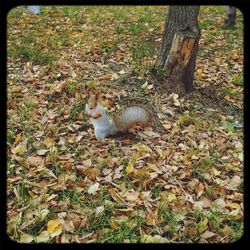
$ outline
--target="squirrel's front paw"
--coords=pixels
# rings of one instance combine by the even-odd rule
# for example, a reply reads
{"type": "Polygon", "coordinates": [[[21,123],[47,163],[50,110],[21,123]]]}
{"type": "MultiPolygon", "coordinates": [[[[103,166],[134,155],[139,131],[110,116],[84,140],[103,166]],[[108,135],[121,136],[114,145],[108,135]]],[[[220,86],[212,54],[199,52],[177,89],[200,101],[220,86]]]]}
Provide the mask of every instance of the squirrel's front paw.
{"type": "Polygon", "coordinates": [[[93,117],[93,119],[97,119],[102,116],[100,112],[96,113],[93,117]]]}

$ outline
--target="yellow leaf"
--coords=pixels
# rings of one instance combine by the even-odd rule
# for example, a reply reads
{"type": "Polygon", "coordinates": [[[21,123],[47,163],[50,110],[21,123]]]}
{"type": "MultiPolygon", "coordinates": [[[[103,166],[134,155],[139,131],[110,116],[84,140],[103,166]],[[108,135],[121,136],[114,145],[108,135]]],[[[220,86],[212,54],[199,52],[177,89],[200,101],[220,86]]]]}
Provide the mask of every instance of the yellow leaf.
{"type": "Polygon", "coordinates": [[[146,145],[138,143],[139,144],[134,144],[132,148],[134,148],[138,150],[139,152],[144,154],[145,153],[151,153],[152,152],[151,148],[150,148],[146,145]]]}
{"type": "Polygon", "coordinates": [[[240,204],[233,202],[227,202],[227,206],[234,209],[239,209],[240,211],[241,207],[240,204]]]}
{"type": "Polygon", "coordinates": [[[221,171],[219,171],[214,167],[212,167],[212,171],[215,176],[219,176],[221,173],[221,171]]]}
{"type": "Polygon", "coordinates": [[[13,93],[18,93],[22,91],[22,86],[14,86],[10,88],[10,92],[13,93]]]}
{"type": "Polygon", "coordinates": [[[165,123],[164,122],[163,127],[168,130],[169,129],[173,126],[169,123],[165,123]]]}
{"type": "Polygon", "coordinates": [[[202,69],[197,69],[196,73],[199,75],[202,73],[202,69]]]}
{"type": "Polygon", "coordinates": [[[48,148],[52,146],[54,142],[54,139],[49,137],[47,137],[44,139],[44,143],[46,146],[48,148]]]}
{"type": "Polygon", "coordinates": [[[52,238],[61,234],[62,232],[62,225],[61,220],[60,218],[56,218],[58,219],[48,221],[47,228],[47,230],[49,234],[52,238]]]}
{"type": "Polygon", "coordinates": [[[226,99],[228,101],[232,100],[231,99],[227,94],[225,97],[224,95],[224,99],[226,99]]]}
{"type": "Polygon", "coordinates": [[[17,154],[23,154],[26,150],[26,143],[22,142],[21,143],[16,146],[16,147],[11,150],[12,153],[16,155],[17,154]]]}
{"type": "Polygon", "coordinates": [[[95,82],[89,82],[85,84],[90,88],[94,88],[97,87],[98,84],[95,82]]]}
{"type": "Polygon", "coordinates": [[[15,139],[15,143],[17,143],[21,141],[22,139],[22,138],[21,134],[18,134],[15,139]]]}
{"type": "Polygon", "coordinates": [[[140,152],[134,152],[131,157],[131,159],[135,161],[139,158],[141,157],[141,156],[140,152]]]}
{"type": "Polygon", "coordinates": [[[134,165],[133,161],[130,160],[127,167],[126,168],[126,173],[130,174],[131,173],[134,171],[134,165]]]}
{"type": "Polygon", "coordinates": [[[112,74],[105,74],[100,76],[97,78],[100,80],[111,80],[112,76],[112,74]]]}
{"type": "Polygon", "coordinates": [[[174,200],[176,200],[176,195],[171,193],[170,195],[169,193],[167,200],[168,198],[169,203],[170,202],[174,200]]]}

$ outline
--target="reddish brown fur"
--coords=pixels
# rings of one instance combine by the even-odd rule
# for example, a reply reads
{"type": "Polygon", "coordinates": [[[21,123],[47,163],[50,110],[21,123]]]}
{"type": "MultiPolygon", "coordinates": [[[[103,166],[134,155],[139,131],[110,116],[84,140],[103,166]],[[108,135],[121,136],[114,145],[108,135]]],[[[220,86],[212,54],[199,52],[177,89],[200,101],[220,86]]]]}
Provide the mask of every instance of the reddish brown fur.
{"type": "Polygon", "coordinates": [[[98,93],[94,93],[91,91],[87,93],[88,99],[88,105],[90,109],[95,109],[98,102],[99,96],[99,94],[98,93]]]}

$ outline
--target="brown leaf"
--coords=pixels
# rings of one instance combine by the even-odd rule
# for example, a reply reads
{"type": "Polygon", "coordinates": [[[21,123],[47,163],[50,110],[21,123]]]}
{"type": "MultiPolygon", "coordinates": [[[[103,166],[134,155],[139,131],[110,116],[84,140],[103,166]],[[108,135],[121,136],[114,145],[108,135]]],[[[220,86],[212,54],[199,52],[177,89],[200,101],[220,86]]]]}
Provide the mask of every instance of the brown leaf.
{"type": "Polygon", "coordinates": [[[150,225],[156,225],[157,219],[157,211],[153,211],[149,213],[146,218],[147,220],[147,224],[150,225]]]}
{"type": "Polygon", "coordinates": [[[64,162],[63,164],[65,169],[68,170],[72,169],[73,164],[70,162],[64,162]]]}
{"type": "Polygon", "coordinates": [[[52,146],[54,142],[54,138],[48,137],[47,136],[44,140],[44,143],[47,148],[51,147],[52,146]]]}
{"type": "Polygon", "coordinates": [[[198,198],[200,196],[201,196],[204,191],[205,187],[203,184],[203,183],[200,182],[196,185],[195,190],[197,193],[198,198]]]}
{"type": "Polygon", "coordinates": [[[226,206],[227,206],[233,209],[239,209],[240,211],[241,207],[240,204],[235,202],[231,202],[227,201],[226,206]]]}
{"type": "Polygon", "coordinates": [[[94,181],[95,180],[98,175],[99,177],[100,171],[98,168],[87,168],[85,172],[85,173],[91,181],[94,181]]]}
{"type": "Polygon", "coordinates": [[[87,159],[87,160],[82,161],[82,164],[86,167],[91,167],[92,165],[92,160],[91,159],[87,159]]]}
{"type": "Polygon", "coordinates": [[[36,157],[30,156],[27,158],[27,162],[28,166],[35,167],[42,166],[43,164],[43,158],[38,156],[36,157]]]}
{"type": "Polygon", "coordinates": [[[207,230],[207,231],[204,232],[201,236],[201,238],[206,239],[208,239],[216,235],[216,234],[212,232],[207,230]]]}

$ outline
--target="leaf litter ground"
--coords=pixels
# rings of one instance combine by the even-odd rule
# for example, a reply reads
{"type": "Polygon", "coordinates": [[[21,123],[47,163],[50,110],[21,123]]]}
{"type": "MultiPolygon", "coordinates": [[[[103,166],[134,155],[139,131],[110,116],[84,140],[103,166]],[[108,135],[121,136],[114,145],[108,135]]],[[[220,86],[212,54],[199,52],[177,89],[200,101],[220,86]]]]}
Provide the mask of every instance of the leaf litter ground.
{"type": "Polygon", "coordinates": [[[70,7],[43,7],[40,15],[29,14],[24,7],[13,9],[8,16],[8,91],[7,150],[8,154],[7,171],[7,233],[13,240],[21,242],[76,242],[80,243],[103,242],[231,242],[241,238],[243,231],[243,77],[242,14],[237,12],[237,29],[226,29],[222,27],[226,7],[201,6],[199,20],[202,32],[195,74],[196,91],[183,98],[161,90],[159,82],[149,73],[160,47],[166,11],[166,7],[140,6],[97,6],[70,7]],[[110,138],[100,143],[95,140],[92,128],[84,115],[84,107],[86,100],[86,89],[99,90],[103,95],[103,102],[109,113],[115,112],[131,101],[149,103],[165,129],[164,134],[153,128],[116,138],[110,138]]]}

